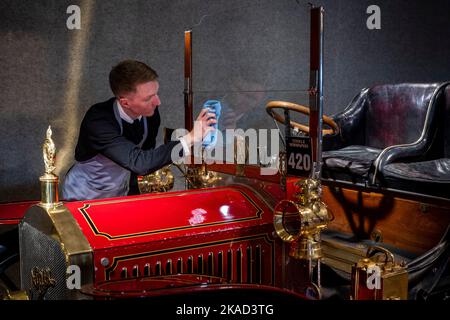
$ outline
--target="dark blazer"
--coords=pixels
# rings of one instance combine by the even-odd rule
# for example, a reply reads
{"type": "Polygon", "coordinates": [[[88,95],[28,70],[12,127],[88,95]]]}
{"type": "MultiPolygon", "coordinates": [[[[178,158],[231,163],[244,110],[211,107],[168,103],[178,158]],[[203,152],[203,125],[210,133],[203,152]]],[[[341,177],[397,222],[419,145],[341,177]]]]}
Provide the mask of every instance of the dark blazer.
{"type": "Polygon", "coordinates": [[[85,161],[90,159],[99,153],[103,155],[132,172],[132,176],[130,184],[130,194],[136,194],[137,190],[136,176],[149,174],[171,163],[171,151],[180,141],[171,141],[165,144],[155,148],[156,140],[160,123],[160,115],[157,107],[153,116],[149,117],[143,117],[144,121],[147,121],[148,134],[141,149],[132,138],[132,134],[128,131],[127,126],[123,126],[122,132],[119,124],[114,113],[114,106],[115,98],[112,98],[107,101],[95,104],[86,113],[82,121],[75,153],[75,159],[80,162],[85,161]]]}

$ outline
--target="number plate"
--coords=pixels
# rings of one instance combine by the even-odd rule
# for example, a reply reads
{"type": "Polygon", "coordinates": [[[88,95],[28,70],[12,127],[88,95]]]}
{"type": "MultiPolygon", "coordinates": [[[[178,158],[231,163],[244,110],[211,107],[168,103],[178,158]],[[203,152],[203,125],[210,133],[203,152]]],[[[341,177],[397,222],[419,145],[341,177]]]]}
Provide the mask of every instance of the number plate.
{"type": "Polygon", "coordinates": [[[302,176],[309,176],[311,171],[312,166],[311,149],[311,142],[310,137],[287,137],[287,173],[291,175],[302,176]]]}

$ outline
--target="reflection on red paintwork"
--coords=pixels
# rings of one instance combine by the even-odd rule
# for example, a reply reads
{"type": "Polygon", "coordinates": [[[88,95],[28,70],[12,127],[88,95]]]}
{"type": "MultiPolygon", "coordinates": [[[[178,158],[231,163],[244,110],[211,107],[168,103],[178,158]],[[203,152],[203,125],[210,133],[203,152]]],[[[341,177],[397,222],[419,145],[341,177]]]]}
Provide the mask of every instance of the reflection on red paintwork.
{"type": "Polygon", "coordinates": [[[197,208],[191,211],[192,215],[192,216],[189,220],[190,225],[192,226],[197,225],[205,221],[205,216],[203,215],[206,215],[207,211],[201,208],[197,208]]]}
{"type": "Polygon", "coordinates": [[[305,296],[292,291],[271,286],[251,284],[236,284],[230,283],[224,278],[195,274],[178,274],[167,276],[135,278],[103,282],[95,285],[83,286],[81,290],[84,294],[91,296],[97,299],[112,299],[135,298],[170,296],[175,296],[186,297],[186,295],[200,293],[206,294],[211,297],[219,298],[220,294],[226,297],[227,293],[233,296],[233,292],[248,292],[249,297],[258,295],[273,299],[277,298],[280,299],[307,300],[305,296]]]}
{"type": "Polygon", "coordinates": [[[30,201],[18,202],[6,203],[0,204],[0,224],[8,224],[12,225],[17,224],[21,221],[24,216],[26,211],[33,205],[37,204],[40,201],[34,200],[30,201]]]}
{"type": "Polygon", "coordinates": [[[264,212],[271,213],[271,209],[253,192],[244,186],[235,186],[231,187],[223,187],[166,193],[100,200],[74,202],[64,204],[72,213],[94,249],[111,247],[113,241],[115,246],[128,245],[131,239],[135,244],[151,241],[165,240],[187,236],[193,232],[197,235],[203,233],[208,234],[213,231],[217,231],[219,226],[226,229],[231,230],[265,222],[271,223],[272,215],[264,215],[264,212]]]}

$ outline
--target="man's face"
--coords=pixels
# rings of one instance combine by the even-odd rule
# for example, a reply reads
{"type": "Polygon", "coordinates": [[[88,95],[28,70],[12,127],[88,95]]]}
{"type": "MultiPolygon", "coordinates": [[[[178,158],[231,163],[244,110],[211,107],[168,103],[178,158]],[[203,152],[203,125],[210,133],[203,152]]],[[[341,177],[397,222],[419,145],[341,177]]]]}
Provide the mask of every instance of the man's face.
{"type": "Polygon", "coordinates": [[[119,101],[121,105],[125,110],[132,118],[136,118],[140,116],[146,116],[148,117],[153,115],[157,106],[159,106],[161,102],[158,95],[159,84],[156,80],[136,85],[136,91],[134,92],[127,93],[119,97],[119,101]]]}

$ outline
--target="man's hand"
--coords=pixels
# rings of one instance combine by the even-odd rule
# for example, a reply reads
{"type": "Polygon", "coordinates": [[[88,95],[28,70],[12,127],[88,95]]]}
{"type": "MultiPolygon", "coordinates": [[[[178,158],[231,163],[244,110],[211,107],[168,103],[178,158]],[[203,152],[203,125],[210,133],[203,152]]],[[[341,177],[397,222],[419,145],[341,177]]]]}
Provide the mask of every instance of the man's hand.
{"type": "Polygon", "coordinates": [[[194,123],[194,128],[188,134],[183,137],[188,145],[189,147],[196,143],[202,142],[203,138],[212,131],[216,129],[210,125],[217,123],[216,117],[214,113],[208,112],[208,109],[203,109],[198,116],[194,123]]]}

